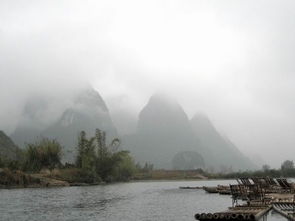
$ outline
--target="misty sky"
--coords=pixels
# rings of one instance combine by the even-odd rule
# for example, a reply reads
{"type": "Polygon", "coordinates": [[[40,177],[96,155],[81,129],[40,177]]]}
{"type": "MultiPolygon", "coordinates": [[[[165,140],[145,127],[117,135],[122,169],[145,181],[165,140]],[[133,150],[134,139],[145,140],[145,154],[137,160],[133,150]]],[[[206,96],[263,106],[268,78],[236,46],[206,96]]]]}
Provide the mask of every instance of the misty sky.
{"type": "Polygon", "coordinates": [[[164,1],[159,0],[139,1],[105,1],[67,0],[44,1],[0,0],[0,128],[8,133],[13,132],[25,100],[32,95],[43,93],[59,96],[65,88],[77,87],[82,82],[89,82],[104,98],[112,114],[125,113],[136,116],[153,93],[160,91],[175,97],[184,108],[190,118],[197,110],[206,113],[220,131],[228,137],[245,153],[250,155],[259,154],[269,165],[278,166],[285,159],[292,159],[295,154],[295,101],[294,97],[295,69],[294,57],[295,51],[295,1],[252,0],[246,1],[233,0],[199,1],[194,0],[164,1]]]}

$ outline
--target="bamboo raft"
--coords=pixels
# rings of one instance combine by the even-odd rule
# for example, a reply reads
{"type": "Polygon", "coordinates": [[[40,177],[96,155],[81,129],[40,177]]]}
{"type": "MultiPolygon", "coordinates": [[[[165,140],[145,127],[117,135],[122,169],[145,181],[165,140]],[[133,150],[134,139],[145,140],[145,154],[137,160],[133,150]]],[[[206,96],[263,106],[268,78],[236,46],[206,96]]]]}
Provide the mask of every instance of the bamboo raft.
{"type": "Polygon", "coordinates": [[[209,187],[205,186],[201,187],[195,186],[197,187],[185,186],[180,186],[179,189],[202,189],[206,191],[208,193],[218,193],[224,195],[230,195],[231,193],[230,188],[229,186],[219,185],[217,186],[211,186],[209,187]]]}
{"type": "Polygon", "coordinates": [[[212,221],[217,220],[234,221],[241,220],[258,221],[271,210],[272,210],[283,216],[289,220],[295,221],[295,187],[294,183],[290,183],[284,178],[279,178],[275,179],[267,177],[254,177],[250,178],[241,178],[237,179],[238,184],[236,185],[223,186],[219,185],[216,187],[202,187],[208,193],[230,194],[232,197],[232,207],[229,207],[227,211],[212,213],[199,213],[195,214],[195,219],[202,221],[212,221]],[[241,205],[237,202],[239,201],[245,202],[241,205]]]}
{"type": "Polygon", "coordinates": [[[229,195],[231,194],[230,187],[228,186],[223,185],[219,185],[215,187],[208,187],[204,186],[203,189],[208,193],[218,193],[224,195],[229,195]]]}
{"type": "Polygon", "coordinates": [[[263,207],[257,208],[249,207],[245,207],[243,208],[235,209],[231,209],[227,211],[210,214],[212,213],[209,213],[195,214],[195,219],[202,221],[219,220],[229,220],[227,221],[236,220],[245,220],[254,221],[259,219],[271,209],[270,207],[263,207]]]}
{"type": "Polygon", "coordinates": [[[203,189],[203,187],[194,187],[186,186],[182,186],[178,188],[181,189],[203,189]]]}

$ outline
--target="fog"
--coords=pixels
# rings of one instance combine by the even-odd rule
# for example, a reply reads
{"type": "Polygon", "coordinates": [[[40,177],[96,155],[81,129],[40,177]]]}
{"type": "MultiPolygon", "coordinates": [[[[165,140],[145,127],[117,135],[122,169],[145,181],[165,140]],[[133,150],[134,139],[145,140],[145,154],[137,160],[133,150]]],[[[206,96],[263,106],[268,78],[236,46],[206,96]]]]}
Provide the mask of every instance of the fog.
{"type": "MultiPolygon", "coordinates": [[[[294,146],[295,118],[294,80],[295,22],[295,1],[250,1],[188,1],[79,1],[75,0],[61,1],[17,1],[1,0],[0,7],[0,129],[9,134],[14,131],[26,100],[32,96],[43,94],[52,97],[61,97],[88,82],[99,92],[106,102],[116,124],[130,131],[135,127],[135,119],[152,94],[160,91],[175,97],[184,108],[189,117],[200,111],[207,114],[219,131],[231,139],[241,151],[251,156],[258,155],[267,163],[277,168],[284,159],[291,159],[295,152],[294,146]]],[[[65,104],[64,100],[53,107],[50,115],[54,116],[54,110],[65,104]]]]}

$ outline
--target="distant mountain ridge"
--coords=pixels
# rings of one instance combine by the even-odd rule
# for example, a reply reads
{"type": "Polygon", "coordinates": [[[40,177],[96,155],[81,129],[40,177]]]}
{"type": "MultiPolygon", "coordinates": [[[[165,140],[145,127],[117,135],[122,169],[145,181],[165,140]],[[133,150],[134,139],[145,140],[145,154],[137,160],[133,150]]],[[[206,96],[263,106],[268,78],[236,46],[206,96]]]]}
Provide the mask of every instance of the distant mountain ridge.
{"type": "Polygon", "coordinates": [[[42,131],[42,135],[51,138],[56,138],[65,148],[64,152],[66,153],[65,159],[73,163],[76,150],[72,148],[77,146],[78,140],[78,136],[81,131],[85,131],[88,136],[93,136],[96,128],[98,128],[106,132],[108,136],[106,137],[110,139],[118,136],[116,128],[113,124],[106,105],[99,93],[93,90],[88,89],[81,93],[79,95],[75,100],[74,106],[65,110],[59,120],[52,125],[43,132],[42,131]]]}
{"type": "Polygon", "coordinates": [[[199,165],[199,167],[212,167],[216,168],[225,167],[235,170],[244,169],[251,169],[255,167],[252,162],[239,151],[230,141],[219,134],[207,117],[199,115],[196,115],[193,119],[189,120],[186,114],[180,105],[174,99],[168,99],[164,96],[159,95],[153,95],[150,99],[147,104],[142,110],[139,115],[138,126],[136,132],[132,135],[125,137],[125,147],[130,150],[137,160],[142,163],[147,162],[154,164],[156,168],[162,168],[169,169],[173,168],[178,169],[185,167],[184,165],[199,165]],[[172,163],[175,156],[188,156],[187,152],[192,155],[196,155],[194,164],[187,157],[187,162],[183,162],[183,165],[172,163]]]}
{"type": "MultiPolygon", "coordinates": [[[[122,144],[122,148],[130,150],[136,161],[142,163],[148,162],[154,164],[155,168],[173,169],[187,169],[208,168],[213,167],[219,170],[221,167],[232,168],[233,170],[246,169],[251,169],[255,167],[251,161],[241,153],[235,145],[228,139],[220,135],[208,118],[204,115],[197,114],[190,120],[182,108],[177,101],[166,96],[157,94],[152,96],[139,114],[136,131],[132,134],[124,136],[121,140],[122,144]]],[[[112,120],[108,109],[104,101],[97,91],[90,87],[87,87],[73,94],[73,96],[65,101],[66,105],[59,113],[57,118],[49,124],[47,118],[54,109],[51,105],[50,100],[45,97],[43,98],[31,99],[26,105],[23,112],[23,121],[20,121],[18,126],[11,137],[20,147],[24,147],[25,142],[30,143],[44,137],[57,139],[64,148],[64,161],[73,162],[76,151],[78,134],[83,130],[90,136],[94,135],[94,132],[96,128],[106,131],[108,140],[118,136],[118,132],[112,120]]]]}
{"type": "Polygon", "coordinates": [[[207,161],[207,164],[214,167],[229,166],[235,170],[245,168],[252,169],[256,166],[241,152],[239,150],[228,138],[221,136],[206,115],[202,114],[196,114],[191,120],[191,125],[195,136],[199,141],[202,148],[200,148],[200,152],[207,161]]]}
{"type": "Polygon", "coordinates": [[[147,105],[142,110],[139,115],[138,126],[135,134],[126,137],[125,144],[127,149],[130,149],[131,152],[139,162],[146,162],[153,163],[156,168],[173,168],[172,161],[173,157],[179,152],[184,151],[193,151],[195,150],[194,146],[193,135],[190,125],[189,120],[187,116],[179,104],[173,100],[167,100],[167,98],[161,95],[155,95],[150,98],[147,105]]]}
{"type": "MultiPolygon", "coordinates": [[[[44,128],[40,127],[36,128],[26,124],[24,125],[20,124],[12,135],[12,137],[22,148],[26,142],[33,142],[43,137],[57,139],[64,148],[64,160],[67,161],[73,162],[76,150],[79,133],[83,130],[87,133],[88,136],[93,136],[96,128],[106,131],[109,139],[118,136],[117,131],[112,121],[107,107],[99,93],[90,87],[79,91],[74,97],[71,103],[60,115],[57,120],[53,122],[48,126],[44,128]]],[[[28,113],[33,116],[37,114],[32,113],[28,113]]],[[[25,108],[36,110],[34,108],[25,108]]],[[[34,106],[33,102],[32,106],[34,106]]]]}

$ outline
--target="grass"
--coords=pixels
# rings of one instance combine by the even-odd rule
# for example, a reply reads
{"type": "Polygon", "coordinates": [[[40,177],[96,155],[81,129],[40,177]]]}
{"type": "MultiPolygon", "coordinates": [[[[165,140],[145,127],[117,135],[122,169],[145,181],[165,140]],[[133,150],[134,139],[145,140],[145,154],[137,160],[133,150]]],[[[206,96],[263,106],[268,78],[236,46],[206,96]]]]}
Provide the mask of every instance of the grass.
{"type": "Polygon", "coordinates": [[[143,172],[139,172],[134,175],[133,180],[178,180],[201,179],[205,179],[208,178],[203,175],[197,170],[185,170],[187,171],[181,170],[151,170],[153,171],[143,172]]]}

